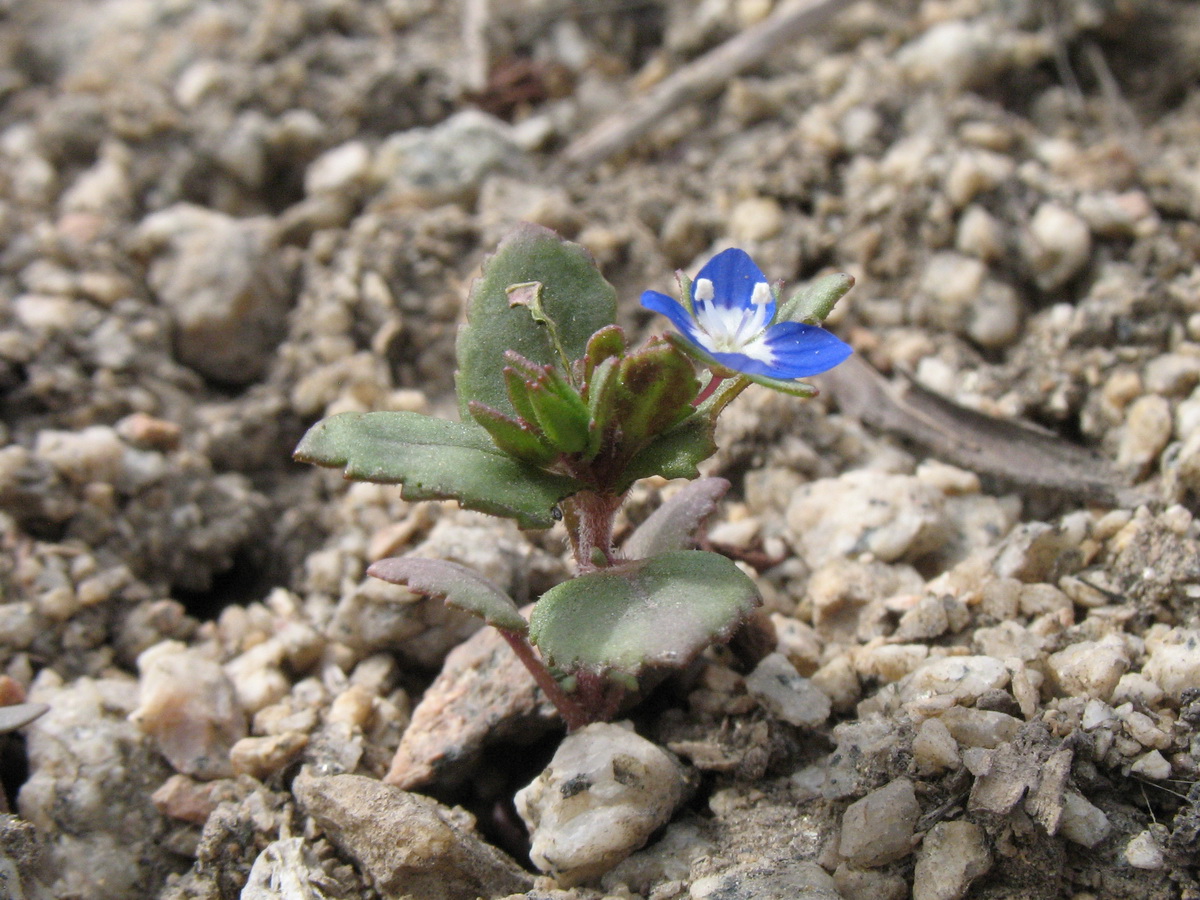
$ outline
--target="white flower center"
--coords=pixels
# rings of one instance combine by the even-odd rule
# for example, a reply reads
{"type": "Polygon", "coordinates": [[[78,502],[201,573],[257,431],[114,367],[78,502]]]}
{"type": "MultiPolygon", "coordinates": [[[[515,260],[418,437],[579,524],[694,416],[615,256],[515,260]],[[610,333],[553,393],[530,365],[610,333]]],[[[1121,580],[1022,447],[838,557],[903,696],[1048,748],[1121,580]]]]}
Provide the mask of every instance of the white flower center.
{"type": "Polygon", "coordinates": [[[694,285],[694,311],[698,328],[696,338],[708,352],[739,353],[768,364],[774,363],[774,356],[763,338],[768,321],[768,305],[771,300],[770,286],[765,282],[755,283],[748,307],[729,307],[711,302],[715,295],[713,283],[708,279],[698,279],[694,285]]]}

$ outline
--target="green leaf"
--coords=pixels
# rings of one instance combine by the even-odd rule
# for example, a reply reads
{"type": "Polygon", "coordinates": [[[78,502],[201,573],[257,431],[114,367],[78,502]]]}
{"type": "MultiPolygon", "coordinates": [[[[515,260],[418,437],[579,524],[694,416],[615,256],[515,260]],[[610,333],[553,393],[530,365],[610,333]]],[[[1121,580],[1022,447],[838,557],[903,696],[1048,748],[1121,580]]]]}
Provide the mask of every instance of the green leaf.
{"type": "Polygon", "coordinates": [[[699,386],[694,367],[688,358],[669,343],[659,341],[621,359],[612,415],[621,428],[623,441],[633,448],[638,447],[653,436],[667,431],[692,412],[691,403],[697,395],[699,386]]]}
{"type": "Polygon", "coordinates": [[[547,328],[534,320],[528,309],[510,305],[509,286],[540,282],[539,300],[541,313],[555,322],[563,352],[571,361],[584,356],[590,336],[616,319],[615,289],[606,281],[585,249],[540,226],[524,223],[516,228],[485,263],[481,276],[473,284],[467,308],[467,323],[460,329],[457,344],[458,363],[457,386],[460,404],[464,411],[472,399],[509,415],[513,410],[500,373],[506,364],[504,353],[511,350],[540,365],[563,366],[547,328]]]}
{"type": "Polygon", "coordinates": [[[529,393],[538,424],[548,440],[555,448],[565,453],[576,453],[585,448],[588,441],[588,409],[577,395],[572,399],[551,389],[543,383],[538,383],[529,393]]]}
{"type": "Polygon", "coordinates": [[[699,551],[677,551],[580,576],[550,589],[535,605],[530,622],[530,637],[551,665],[570,672],[585,669],[600,671],[614,670],[637,676],[645,666],[684,667],[710,643],[727,639],[762,601],[754,582],[730,560],[717,554],[699,551]]]}
{"type": "Polygon", "coordinates": [[[523,528],[547,528],[553,524],[552,510],[559,501],[583,487],[575,479],[547,473],[521,462],[500,451],[483,428],[408,412],[350,412],[328,418],[312,426],[293,453],[298,461],[343,469],[347,478],[382,483],[402,483],[402,496],[409,500],[456,499],[466,508],[515,519],[523,528]]]}
{"type": "Polygon", "coordinates": [[[696,533],[731,486],[728,480],[718,477],[708,477],[689,482],[666,501],[635,529],[622,546],[622,553],[630,559],[641,559],[694,546],[696,533]]]}
{"type": "Polygon", "coordinates": [[[588,408],[576,389],[565,380],[558,370],[547,366],[536,383],[528,391],[528,399],[533,408],[537,422],[549,442],[559,450],[566,453],[576,453],[584,448],[588,440],[588,425],[590,417],[588,408]]]}
{"type": "Polygon", "coordinates": [[[625,353],[627,347],[624,331],[618,326],[612,325],[601,329],[590,337],[583,360],[584,366],[581,380],[590,393],[594,370],[609,358],[620,357],[625,353]]]}
{"type": "Polygon", "coordinates": [[[557,456],[555,449],[548,444],[540,433],[527,422],[514,420],[489,407],[472,401],[469,405],[471,416],[489,433],[497,447],[509,455],[539,466],[548,463],[557,456]]]}
{"type": "Polygon", "coordinates": [[[695,478],[699,476],[697,465],[716,451],[712,421],[703,416],[693,415],[651,443],[635,455],[623,472],[622,481],[615,487],[618,492],[624,491],[635,481],[645,477],[659,475],[665,478],[695,478]]]}
{"type": "MultiPolygon", "coordinates": [[[[529,400],[528,393],[534,382],[527,379],[521,370],[512,366],[507,366],[502,371],[502,375],[508,396],[517,417],[530,424],[536,423],[536,416],[533,406],[529,400]]],[[[472,409],[472,404],[478,403],[479,407],[492,409],[477,401],[468,401],[468,410],[472,409]]]]}
{"type": "Polygon", "coordinates": [[[775,322],[796,321],[813,325],[820,325],[830,313],[839,299],[847,293],[854,285],[854,277],[844,273],[828,275],[811,282],[778,307],[775,322]]]}
{"type": "Polygon", "coordinates": [[[601,361],[590,374],[588,386],[589,432],[588,442],[584,455],[586,459],[594,459],[599,452],[606,436],[611,434],[611,430],[614,399],[618,389],[617,381],[620,359],[616,357],[610,357],[601,361]]]}
{"type": "Polygon", "coordinates": [[[444,560],[413,557],[383,559],[374,563],[367,570],[368,575],[393,583],[407,586],[415,593],[444,598],[447,604],[482,618],[490,625],[524,634],[528,627],[515,602],[495,583],[466,566],[444,560]]]}

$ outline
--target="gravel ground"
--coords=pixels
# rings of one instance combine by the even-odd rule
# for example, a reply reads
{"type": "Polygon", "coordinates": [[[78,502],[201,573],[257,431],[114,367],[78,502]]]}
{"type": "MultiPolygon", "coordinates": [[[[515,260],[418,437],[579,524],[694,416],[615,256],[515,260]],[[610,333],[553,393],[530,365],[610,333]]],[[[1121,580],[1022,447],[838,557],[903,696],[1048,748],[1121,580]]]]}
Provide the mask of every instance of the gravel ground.
{"type": "MultiPolygon", "coordinates": [[[[0,0],[0,713],[0,763],[11,815],[0,817],[0,895],[17,898],[409,898],[876,900],[1200,898],[1200,317],[1200,6],[1180,0],[862,2],[746,69],[710,98],[682,104],[632,147],[593,166],[563,164],[569,143],[665,78],[772,14],[771,0],[601,2],[380,0],[0,0]],[[635,299],[730,244],[746,248],[769,276],[794,282],[839,269],[859,282],[830,323],[897,395],[939,398],[968,446],[983,430],[1034,461],[1006,478],[853,402],[841,378],[808,404],[752,389],[728,412],[709,472],[733,481],[710,538],[756,576],[767,603],[753,628],[661,686],[626,722],[564,737],[550,707],[476,621],[363,574],[370,561],[411,551],[469,564],[528,601],[568,574],[562,533],[536,533],[292,463],[289,453],[308,424],[336,411],[398,409],[453,415],[453,341],[468,285],[485,253],[519,220],[537,221],[588,247],[619,292],[622,324],[638,335],[657,329],[635,299]],[[1046,478],[1027,434],[1070,453],[1092,478],[1046,478]],[[50,708],[27,725],[23,702],[50,708]]],[[[637,486],[622,529],[644,518],[676,485],[637,486]]]]}

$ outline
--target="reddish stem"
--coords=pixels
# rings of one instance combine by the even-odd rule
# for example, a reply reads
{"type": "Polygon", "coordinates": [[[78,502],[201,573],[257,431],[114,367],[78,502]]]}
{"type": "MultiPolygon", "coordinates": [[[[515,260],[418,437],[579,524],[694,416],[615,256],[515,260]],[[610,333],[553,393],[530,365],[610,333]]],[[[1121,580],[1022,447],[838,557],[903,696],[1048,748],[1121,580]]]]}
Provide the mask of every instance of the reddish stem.
{"type": "Polygon", "coordinates": [[[567,725],[569,731],[574,731],[589,723],[591,719],[580,704],[563,690],[523,634],[507,629],[497,629],[509,644],[539,686],[559,711],[567,725]]]}
{"type": "Polygon", "coordinates": [[[692,402],[692,407],[698,407],[713,394],[718,386],[725,380],[725,376],[720,376],[715,373],[711,373],[711,377],[707,383],[692,402]]]}
{"type": "Polygon", "coordinates": [[[577,493],[563,502],[564,521],[571,541],[576,563],[582,572],[595,570],[598,566],[594,556],[597,549],[603,558],[603,565],[611,564],[614,560],[612,544],[613,527],[616,514],[623,500],[622,496],[584,490],[577,493]]]}

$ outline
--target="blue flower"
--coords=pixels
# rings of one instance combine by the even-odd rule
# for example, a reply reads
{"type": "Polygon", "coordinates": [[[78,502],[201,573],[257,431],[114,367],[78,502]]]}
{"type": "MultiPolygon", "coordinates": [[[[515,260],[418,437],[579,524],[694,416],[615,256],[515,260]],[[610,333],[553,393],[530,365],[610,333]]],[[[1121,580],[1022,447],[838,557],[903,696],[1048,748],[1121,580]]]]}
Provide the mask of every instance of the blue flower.
{"type": "Polygon", "coordinates": [[[849,346],[821,327],[791,321],[775,322],[776,300],[769,282],[747,253],[736,247],[718,253],[700,270],[689,290],[684,280],[684,304],[652,289],[644,292],[640,304],[667,317],[692,346],[693,354],[718,367],[747,375],[789,381],[827,371],[845,360],[853,352],[849,346]]]}

